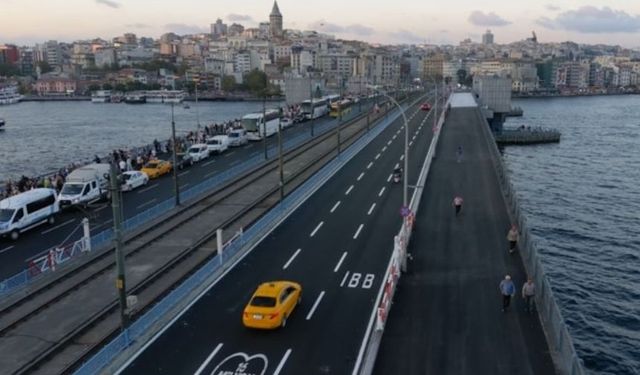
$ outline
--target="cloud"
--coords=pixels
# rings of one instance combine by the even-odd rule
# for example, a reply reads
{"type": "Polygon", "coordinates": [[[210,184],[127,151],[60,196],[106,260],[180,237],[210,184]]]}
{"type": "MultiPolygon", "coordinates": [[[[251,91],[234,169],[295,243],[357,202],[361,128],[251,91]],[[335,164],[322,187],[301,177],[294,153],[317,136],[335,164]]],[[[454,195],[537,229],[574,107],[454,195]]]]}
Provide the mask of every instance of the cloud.
{"type": "Polygon", "coordinates": [[[322,33],[351,34],[362,36],[367,36],[372,34],[376,31],[374,29],[360,24],[352,24],[347,26],[343,26],[321,20],[311,23],[309,26],[310,29],[318,31],[322,33]]]}
{"type": "Polygon", "coordinates": [[[485,13],[481,11],[474,11],[469,15],[468,21],[472,24],[478,26],[504,26],[512,23],[504,19],[493,12],[485,13]]]}
{"type": "Polygon", "coordinates": [[[173,32],[179,35],[195,34],[204,33],[210,32],[205,28],[195,25],[191,25],[180,23],[170,23],[163,26],[166,31],[173,32]]]}
{"type": "Polygon", "coordinates": [[[247,15],[246,15],[231,13],[226,16],[226,19],[233,22],[253,22],[253,18],[251,16],[247,15]]]}
{"type": "Polygon", "coordinates": [[[114,9],[119,8],[120,8],[121,5],[118,3],[114,1],[110,0],[95,0],[96,3],[99,4],[107,6],[114,9]]]}
{"type": "Polygon", "coordinates": [[[544,7],[548,10],[551,11],[559,11],[561,9],[560,7],[553,4],[548,4],[544,7]]]}
{"type": "Polygon", "coordinates": [[[577,9],[563,12],[554,18],[543,17],[538,19],[536,22],[544,27],[551,29],[559,29],[584,33],[631,33],[640,31],[640,16],[636,15],[632,15],[620,10],[615,10],[608,7],[599,8],[591,6],[584,6],[577,9]]]}
{"type": "Polygon", "coordinates": [[[406,30],[400,29],[399,31],[388,34],[395,40],[400,43],[415,44],[421,43],[425,42],[425,38],[421,36],[406,30]]]}
{"type": "Polygon", "coordinates": [[[141,23],[135,23],[131,24],[126,24],[125,27],[130,28],[140,29],[141,28],[150,28],[151,26],[147,24],[141,23]]]}

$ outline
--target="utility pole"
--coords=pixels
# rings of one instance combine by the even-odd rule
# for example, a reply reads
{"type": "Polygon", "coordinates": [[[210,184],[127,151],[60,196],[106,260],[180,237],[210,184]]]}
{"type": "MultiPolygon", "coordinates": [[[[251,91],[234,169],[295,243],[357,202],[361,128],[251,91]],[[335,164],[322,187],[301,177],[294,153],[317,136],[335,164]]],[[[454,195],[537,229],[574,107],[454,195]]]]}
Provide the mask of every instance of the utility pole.
{"type": "Polygon", "coordinates": [[[200,129],[199,115],[198,102],[198,88],[199,78],[195,78],[194,80],[195,84],[195,100],[196,112],[197,126],[198,132],[200,129]]]}
{"type": "Polygon", "coordinates": [[[343,85],[342,77],[340,77],[340,95],[337,101],[338,117],[338,122],[336,127],[337,139],[337,151],[338,155],[339,155],[341,151],[340,132],[340,128],[342,124],[342,103],[343,89],[342,85],[343,85]]]}
{"type": "Polygon", "coordinates": [[[171,106],[171,118],[172,136],[173,156],[172,154],[173,166],[173,178],[174,182],[175,202],[176,206],[180,205],[178,174],[177,171],[178,167],[177,160],[177,146],[175,125],[174,116],[174,104],[172,101],[171,106]]]}
{"type": "Polygon", "coordinates": [[[116,164],[112,161],[110,171],[110,185],[114,226],[115,243],[116,265],[117,269],[116,286],[118,290],[121,322],[121,326],[122,330],[126,329],[128,325],[128,320],[126,294],[125,272],[124,257],[122,238],[122,218],[120,181],[116,167],[116,164]]]}
{"type": "Polygon", "coordinates": [[[283,158],[282,125],[283,124],[279,123],[278,128],[278,147],[279,161],[280,195],[280,202],[282,202],[284,198],[284,179],[283,158]]]}
{"type": "MultiPolygon", "coordinates": [[[[263,92],[263,104],[262,119],[263,135],[264,157],[266,161],[268,158],[267,134],[266,123],[266,85],[263,92]]],[[[258,130],[258,135],[260,131],[259,127],[258,130]]],[[[258,127],[261,126],[258,123],[258,127]]]]}
{"type": "Polygon", "coordinates": [[[310,123],[311,133],[311,137],[314,137],[314,114],[313,97],[313,93],[312,78],[311,71],[308,71],[309,79],[309,89],[310,94],[309,98],[310,102],[310,119],[311,125],[310,123]]]}

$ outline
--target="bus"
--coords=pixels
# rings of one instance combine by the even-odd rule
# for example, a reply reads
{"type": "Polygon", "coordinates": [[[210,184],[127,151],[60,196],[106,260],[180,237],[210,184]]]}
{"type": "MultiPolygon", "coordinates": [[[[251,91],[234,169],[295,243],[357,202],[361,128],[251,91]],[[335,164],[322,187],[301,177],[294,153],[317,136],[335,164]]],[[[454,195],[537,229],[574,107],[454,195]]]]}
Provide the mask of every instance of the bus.
{"type": "Polygon", "coordinates": [[[301,103],[301,111],[303,114],[305,119],[309,120],[319,118],[324,116],[329,113],[327,100],[323,99],[312,99],[314,101],[306,100],[301,103]]]}
{"type": "Polygon", "coordinates": [[[247,139],[250,141],[257,141],[262,140],[265,134],[265,119],[266,121],[266,138],[277,133],[280,122],[280,114],[278,110],[266,110],[264,118],[262,112],[248,114],[242,117],[242,124],[247,133],[247,139]]]}
{"type": "Polygon", "coordinates": [[[336,118],[343,116],[349,113],[350,113],[353,102],[351,100],[347,99],[342,99],[331,104],[331,108],[330,115],[331,117],[336,118]]]}

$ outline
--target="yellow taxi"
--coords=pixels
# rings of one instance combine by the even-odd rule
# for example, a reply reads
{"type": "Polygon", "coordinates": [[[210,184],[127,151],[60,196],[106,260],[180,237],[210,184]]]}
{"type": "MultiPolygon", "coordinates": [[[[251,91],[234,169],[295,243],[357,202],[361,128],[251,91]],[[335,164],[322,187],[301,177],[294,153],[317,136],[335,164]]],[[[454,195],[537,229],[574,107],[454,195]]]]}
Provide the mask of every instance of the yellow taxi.
{"type": "Polygon", "coordinates": [[[248,328],[269,329],[273,329],[286,326],[287,319],[296,307],[301,302],[302,294],[302,288],[300,284],[290,281],[273,281],[262,283],[258,287],[244,310],[242,320],[244,326],[248,328]]]}
{"type": "Polygon", "coordinates": [[[170,162],[162,160],[153,160],[145,164],[141,171],[147,174],[150,179],[154,179],[159,177],[172,171],[172,165],[170,162]]]}

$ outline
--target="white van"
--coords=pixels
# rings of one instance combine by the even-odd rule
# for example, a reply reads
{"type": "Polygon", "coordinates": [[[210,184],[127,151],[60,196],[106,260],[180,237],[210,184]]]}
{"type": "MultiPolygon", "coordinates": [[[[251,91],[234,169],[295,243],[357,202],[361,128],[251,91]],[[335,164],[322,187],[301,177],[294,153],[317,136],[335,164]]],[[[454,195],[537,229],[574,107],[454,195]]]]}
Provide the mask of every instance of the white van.
{"type": "Polygon", "coordinates": [[[109,182],[107,178],[110,171],[110,165],[105,163],[98,164],[94,163],[76,169],[69,174],[58,197],[59,204],[63,208],[70,206],[79,205],[85,206],[96,201],[109,198],[109,182]]]}
{"type": "Polygon", "coordinates": [[[228,136],[224,135],[218,135],[213,137],[207,141],[207,146],[210,153],[215,153],[220,154],[224,152],[228,149],[229,145],[229,140],[228,136]]]}
{"type": "Polygon", "coordinates": [[[232,147],[236,147],[244,145],[248,143],[247,133],[245,129],[234,129],[229,132],[228,136],[229,146],[232,147]]]}
{"type": "Polygon", "coordinates": [[[42,188],[38,188],[10,197],[0,201],[0,235],[4,236],[8,236],[13,240],[17,240],[21,233],[46,222],[52,225],[55,221],[55,216],[60,210],[58,202],[56,199],[56,192],[54,189],[42,188]]]}
{"type": "Polygon", "coordinates": [[[195,144],[190,147],[187,152],[191,157],[193,160],[193,162],[198,162],[207,158],[211,155],[210,154],[207,144],[195,144]]]}

